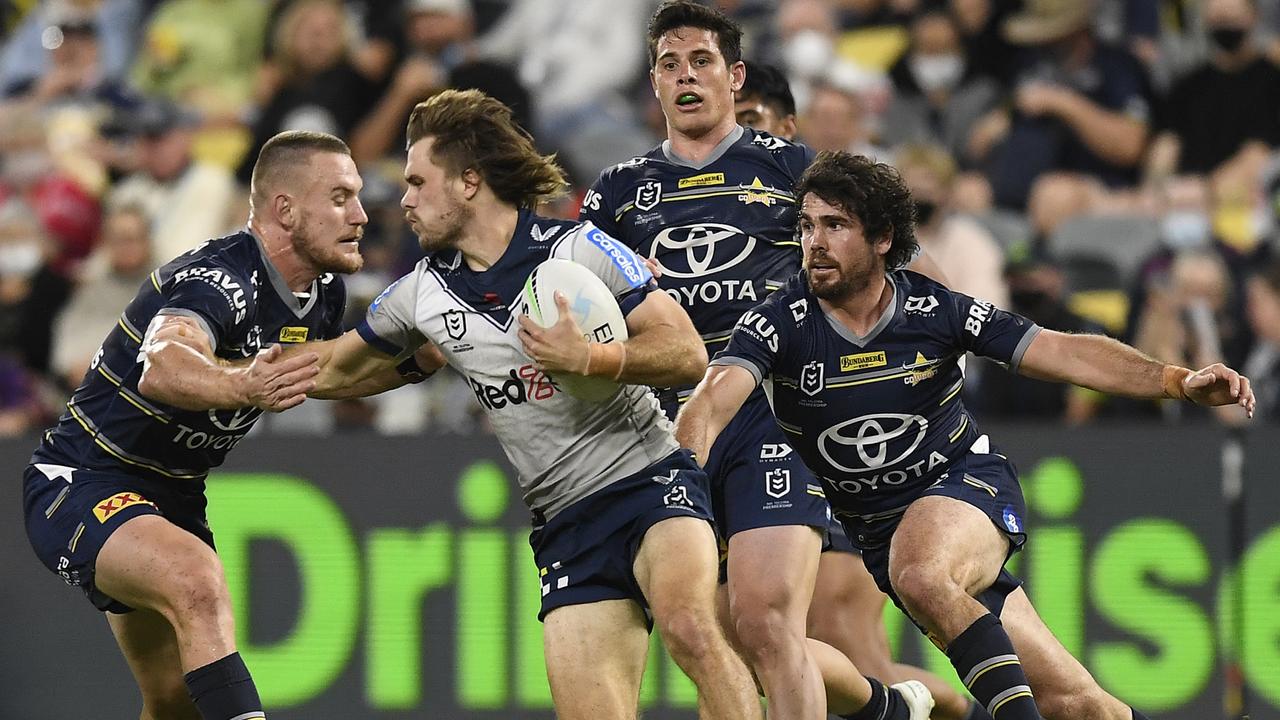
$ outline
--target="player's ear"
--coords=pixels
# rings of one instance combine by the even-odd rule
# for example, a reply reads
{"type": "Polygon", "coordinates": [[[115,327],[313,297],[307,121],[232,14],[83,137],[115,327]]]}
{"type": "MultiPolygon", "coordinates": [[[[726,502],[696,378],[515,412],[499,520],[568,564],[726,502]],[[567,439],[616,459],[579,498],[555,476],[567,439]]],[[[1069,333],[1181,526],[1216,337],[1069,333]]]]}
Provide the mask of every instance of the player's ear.
{"type": "Polygon", "coordinates": [[[730,88],[736,93],[741,90],[745,82],[746,72],[745,62],[739,61],[730,66],[730,88]]]}
{"type": "Polygon", "coordinates": [[[894,234],[894,229],[891,224],[881,237],[875,241],[874,248],[877,255],[884,256],[888,253],[892,245],[894,234]]]}
{"type": "Polygon", "coordinates": [[[291,197],[286,194],[281,193],[273,196],[272,201],[272,210],[276,220],[280,225],[286,229],[293,229],[296,219],[296,209],[293,204],[291,197]]]}
{"type": "Polygon", "coordinates": [[[461,173],[460,178],[463,184],[463,191],[464,197],[468,200],[473,199],[479,189],[482,182],[482,176],[473,168],[467,168],[461,173]]]}
{"type": "Polygon", "coordinates": [[[797,133],[797,123],[795,114],[787,114],[779,123],[778,128],[778,132],[774,134],[789,140],[793,139],[797,133]]]}

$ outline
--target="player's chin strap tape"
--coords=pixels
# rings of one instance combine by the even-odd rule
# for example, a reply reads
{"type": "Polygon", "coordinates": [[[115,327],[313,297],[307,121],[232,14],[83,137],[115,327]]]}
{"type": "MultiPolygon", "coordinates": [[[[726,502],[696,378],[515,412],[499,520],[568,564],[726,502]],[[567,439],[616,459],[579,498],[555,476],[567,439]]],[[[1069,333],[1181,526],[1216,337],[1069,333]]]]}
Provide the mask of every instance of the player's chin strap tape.
{"type": "Polygon", "coordinates": [[[429,372],[422,369],[417,362],[415,355],[410,355],[395,366],[397,371],[409,384],[419,383],[433,375],[434,371],[429,372]]]}
{"type": "Polygon", "coordinates": [[[1194,373],[1191,369],[1174,365],[1165,365],[1162,371],[1162,388],[1166,397],[1183,401],[1188,399],[1184,383],[1185,379],[1194,373]]]}

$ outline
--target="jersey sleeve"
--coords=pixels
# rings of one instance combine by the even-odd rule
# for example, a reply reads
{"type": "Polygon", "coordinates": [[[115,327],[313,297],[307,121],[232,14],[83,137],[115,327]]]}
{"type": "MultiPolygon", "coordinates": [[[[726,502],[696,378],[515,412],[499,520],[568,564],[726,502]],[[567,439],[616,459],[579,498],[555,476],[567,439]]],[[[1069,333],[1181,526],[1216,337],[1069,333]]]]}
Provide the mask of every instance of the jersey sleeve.
{"type": "Polygon", "coordinates": [[[786,327],[775,296],[743,314],[735,326],[727,346],[712,359],[709,365],[735,365],[749,370],[758,384],[772,374],[776,364],[785,349],[783,332],[786,327]]]}
{"type": "Polygon", "coordinates": [[[425,335],[418,329],[416,322],[417,291],[421,270],[416,268],[386,288],[370,305],[363,320],[356,327],[358,334],[371,346],[389,355],[398,356],[416,349],[426,341],[425,335]]]}
{"type": "Polygon", "coordinates": [[[657,283],[648,267],[638,255],[620,241],[588,222],[582,225],[558,247],[555,254],[583,265],[600,278],[615,296],[624,315],[628,315],[651,292],[657,289],[657,283]]]}
{"type": "Polygon", "coordinates": [[[1001,309],[986,301],[976,299],[960,292],[945,291],[953,332],[957,333],[959,345],[964,349],[981,356],[990,358],[1016,371],[1030,343],[1041,330],[1040,326],[1020,315],[1001,309]]]}
{"type": "Polygon", "coordinates": [[[238,344],[235,339],[245,331],[250,304],[253,300],[252,285],[247,278],[223,265],[210,264],[184,267],[173,274],[161,289],[164,301],[156,315],[174,315],[192,318],[202,326],[208,335],[214,352],[221,346],[238,344]]]}
{"type": "Polygon", "coordinates": [[[611,198],[609,178],[609,170],[605,170],[597,179],[587,191],[579,211],[579,220],[589,222],[615,238],[620,235],[616,216],[617,208],[611,198]]]}

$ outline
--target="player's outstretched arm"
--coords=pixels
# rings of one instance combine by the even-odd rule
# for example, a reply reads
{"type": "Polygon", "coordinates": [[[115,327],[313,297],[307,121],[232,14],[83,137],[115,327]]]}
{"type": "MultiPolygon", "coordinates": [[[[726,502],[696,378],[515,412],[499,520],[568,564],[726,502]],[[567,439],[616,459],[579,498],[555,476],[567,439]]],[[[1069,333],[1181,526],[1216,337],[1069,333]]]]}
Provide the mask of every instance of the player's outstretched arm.
{"type": "Polygon", "coordinates": [[[714,365],[707,368],[705,375],[679,413],[676,422],[675,436],[680,445],[692,450],[700,463],[705,463],[712,445],[749,396],[758,383],[750,371],[738,365],[714,365]]]}
{"type": "Polygon", "coordinates": [[[1252,417],[1256,403],[1249,379],[1219,362],[1197,371],[1160,362],[1123,343],[1101,335],[1069,334],[1043,329],[1030,343],[1018,369],[1024,375],[1040,379],[1071,383],[1105,393],[1146,399],[1171,398],[1190,401],[1207,406],[1238,404],[1252,417]]]}
{"type": "Polygon", "coordinates": [[[261,351],[248,363],[230,363],[220,360],[213,354],[211,341],[203,327],[189,316],[159,315],[151,321],[142,343],[143,371],[138,384],[138,392],[149,399],[187,410],[232,409],[254,406],[269,411],[278,412],[301,404],[315,383],[317,356],[313,353],[298,353],[285,358],[279,345],[261,351]]]}
{"type": "Polygon", "coordinates": [[[695,382],[701,377],[707,363],[705,347],[684,310],[664,292],[652,292],[625,317],[629,339],[623,343],[588,343],[573,317],[566,298],[558,291],[555,296],[559,319],[552,327],[542,328],[525,316],[520,316],[519,336],[526,352],[544,371],[602,377],[625,383],[665,387],[695,382]]]}
{"type": "Polygon", "coordinates": [[[354,329],[335,339],[296,345],[285,352],[290,355],[307,352],[316,354],[318,372],[308,396],[320,399],[343,399],[372,396],[425,378],[446,364],[443,355],[432,343],[425,343],[412,355],[402,360],[384,353],[370,345],[354,329]]]}

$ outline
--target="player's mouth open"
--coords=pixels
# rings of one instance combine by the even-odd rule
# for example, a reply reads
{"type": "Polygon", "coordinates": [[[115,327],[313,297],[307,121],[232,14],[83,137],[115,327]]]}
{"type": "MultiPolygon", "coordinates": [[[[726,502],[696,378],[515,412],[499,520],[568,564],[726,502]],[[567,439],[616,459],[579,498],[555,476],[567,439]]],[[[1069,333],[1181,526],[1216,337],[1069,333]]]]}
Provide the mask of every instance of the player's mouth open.
{"type": "Polygon", "coordinates": [[[701,96],[692,92],[683,92],[676,96],[676,104],[678,108],[691,110],[701,106],[702,100],[701,96]]]}

